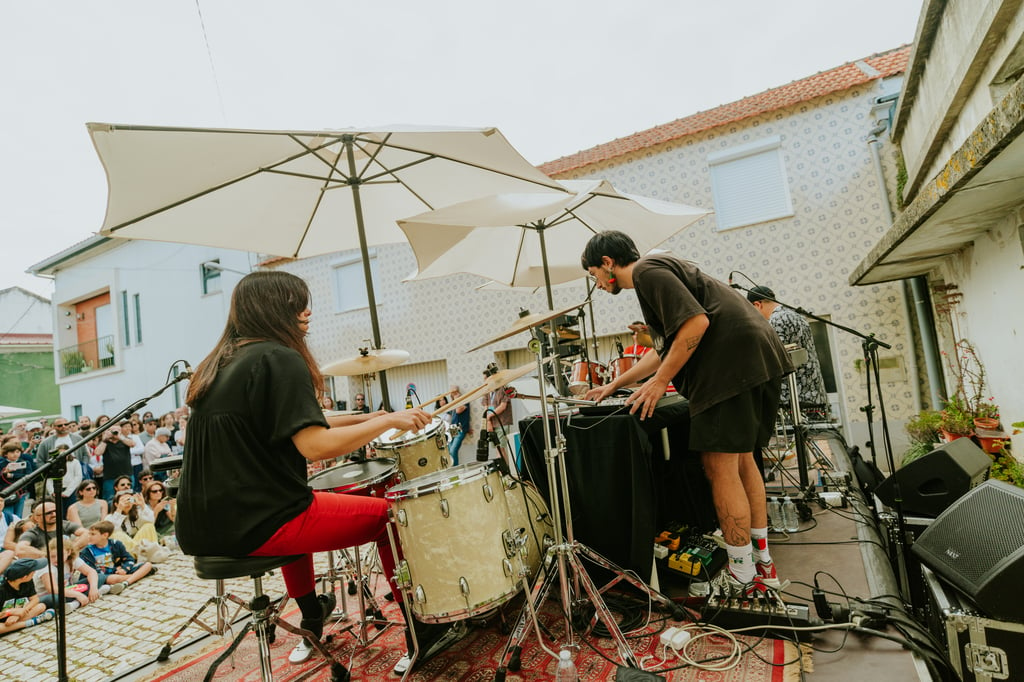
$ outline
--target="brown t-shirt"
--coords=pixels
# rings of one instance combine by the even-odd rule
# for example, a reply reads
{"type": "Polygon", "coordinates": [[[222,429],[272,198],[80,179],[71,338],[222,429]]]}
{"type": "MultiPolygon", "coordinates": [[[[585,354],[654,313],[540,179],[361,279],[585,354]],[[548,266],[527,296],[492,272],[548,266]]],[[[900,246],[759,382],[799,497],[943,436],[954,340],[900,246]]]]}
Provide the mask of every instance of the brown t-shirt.
{"type": "Polygon", "coordinates": [[[697,315],[707,314],[710,324],[694,353],[673,380],[676,389],[689,400],[690,414],[695,414],[753,387],[777,379],[794,370],[788,354],[772,327],[742,295],[722,282],[703,273],[693,264],[668,255],[657,255],[641,258],[633,267],[633,283],[645,320],[649,326],[655,349],[662,358],[666,356],[676,334],[685,321],[697,315]]]}

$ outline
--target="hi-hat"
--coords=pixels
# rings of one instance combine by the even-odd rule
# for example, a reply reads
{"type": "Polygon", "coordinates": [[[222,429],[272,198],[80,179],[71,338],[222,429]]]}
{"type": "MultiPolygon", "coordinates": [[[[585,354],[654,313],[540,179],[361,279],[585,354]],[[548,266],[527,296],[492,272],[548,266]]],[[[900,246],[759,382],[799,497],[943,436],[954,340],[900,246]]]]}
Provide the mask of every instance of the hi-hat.
{"type": "Polygon", "coordinates": [[[536,313],[523,316],[514,322],[512,326],[498,335],[471,349],[466,352],[471,352],[479,349],[503,339],[533,328],[543,323],[564,315],[583,306],[585,302],[568,307],[559,311],[549,311],[541,313],[536,313]]]}
{"type": "Polygon", "coordinates": [[[363,348],[358,356],[338,360],[321,367],[321,373],[330,376],[352,376],[371,373],[391,368],[402,364],[408,361],[411,353],[403,350],[391,349],[377,349],[371,350],[363,348]]]}

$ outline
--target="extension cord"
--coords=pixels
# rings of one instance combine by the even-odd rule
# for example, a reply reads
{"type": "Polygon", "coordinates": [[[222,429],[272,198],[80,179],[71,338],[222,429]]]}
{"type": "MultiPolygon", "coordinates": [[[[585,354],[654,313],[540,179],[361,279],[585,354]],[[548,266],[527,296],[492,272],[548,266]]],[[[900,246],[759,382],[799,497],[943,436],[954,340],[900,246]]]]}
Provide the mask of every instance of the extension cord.
{"type": "Polygon", "coordinates": [[[845,508],[846,504],[842,492],[819,492],[819,498],[822,503],[828,507],[835,508],[845,508]]]}

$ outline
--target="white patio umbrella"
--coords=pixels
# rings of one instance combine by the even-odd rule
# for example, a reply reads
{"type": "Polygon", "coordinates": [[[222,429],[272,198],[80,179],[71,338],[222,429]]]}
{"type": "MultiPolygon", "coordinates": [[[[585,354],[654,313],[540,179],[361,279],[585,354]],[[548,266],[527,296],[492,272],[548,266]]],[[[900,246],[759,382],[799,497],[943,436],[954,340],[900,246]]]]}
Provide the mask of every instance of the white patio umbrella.
{"type": "Polygon", "coordinates": [[[357,248],[361,249],[374,346],[382,348],[367,246],[404,241],[395,219],[495,192],[550,193],[565,195],[566,190],[527,162],[496,128],[428,128],[407,126],[315,131],[276,131],[158,127],[89,123],[88,130],[105,169],[109,186],[107,210],[101,235],[221,247],[298,258],[357,248]]]}
{"type": "Polygon", "coordinates": [[[615,229],[629,234],[642,254],[707,214],[709,210],[619,192],[606,180],[561,181],[572,195],[505,193],[470,200],[397,221],[416,254],[418,271],[406,279],[424,279],[459,273],[471,273],[514,287],[545,287],[549,309],[553,309],[551,286],[581,278],[580,254],[590,237],[600,231],[615,229]]]}
{"type": "Polygon", "coordinates": [[[0,419],[28,414],[37,413],[39,410],[15,407],[12,406],[0,405],[0,419]]]}

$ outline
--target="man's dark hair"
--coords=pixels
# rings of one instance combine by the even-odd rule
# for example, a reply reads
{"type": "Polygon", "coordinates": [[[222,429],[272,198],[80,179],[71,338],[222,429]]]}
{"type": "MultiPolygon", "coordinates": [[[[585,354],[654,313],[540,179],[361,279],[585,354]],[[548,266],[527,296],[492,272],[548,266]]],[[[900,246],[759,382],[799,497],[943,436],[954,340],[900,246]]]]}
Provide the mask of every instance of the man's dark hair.
{"type": "Polygon", "coordinates": [[[591,267],[599,267],[602,263],[602,257],[608,256],[619,266],[626,266],[640,259],[640,254],[632,239],[624,233],[619,231],[603,231],[593,236],[588,242],[581,257],[581,267],[585,270],[591,267]]]}

